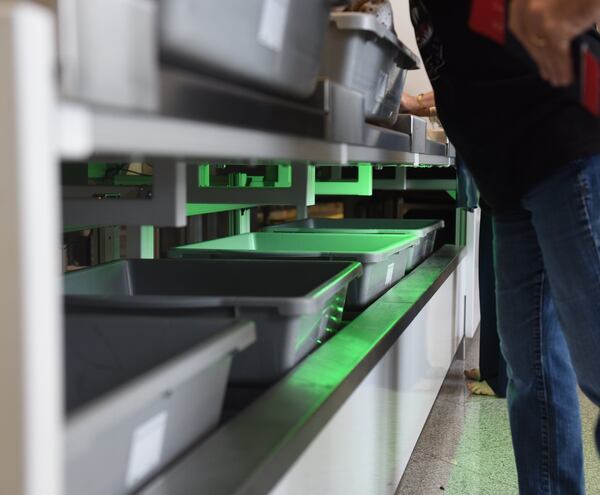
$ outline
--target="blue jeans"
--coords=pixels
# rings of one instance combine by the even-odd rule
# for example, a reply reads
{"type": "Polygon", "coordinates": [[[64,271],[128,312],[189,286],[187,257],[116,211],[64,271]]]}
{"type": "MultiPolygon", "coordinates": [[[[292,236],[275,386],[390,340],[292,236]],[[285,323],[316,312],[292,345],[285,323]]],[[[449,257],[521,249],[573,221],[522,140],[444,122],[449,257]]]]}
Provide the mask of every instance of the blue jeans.
{"type": "MultiPolygon", "coordinates": [[[[600,405],[600,156],[575,162],[536,187],[523,198],[520,211],[496,216],[494,223],[498,316],[502,350],[508,365],[508,400],[511,426],[521,494],[577,495],[585,493],[580,417],[577,393],[577,384],[596,405],[600,405]]],[[[596,440],[600,449],[600,433],[597,429],[596,440]]]]}

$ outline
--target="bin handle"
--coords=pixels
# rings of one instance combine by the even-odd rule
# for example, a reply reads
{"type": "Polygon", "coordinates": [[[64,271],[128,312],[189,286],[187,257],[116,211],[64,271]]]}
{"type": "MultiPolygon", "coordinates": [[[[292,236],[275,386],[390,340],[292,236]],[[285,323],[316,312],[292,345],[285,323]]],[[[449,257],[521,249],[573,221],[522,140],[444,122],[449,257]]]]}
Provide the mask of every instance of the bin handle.
{"type": "Polygon", "coordinates": [[[399,114],[402,94],[405,86],[407,76],[407,72],[401,68],[399,68],[391,88],[390,88],[385,97],[382,108],[386,108],[390,107],[393,108],[389,115],[385,115],[386,120],[390,121],[391,125],[395,124],[399,114]]]}

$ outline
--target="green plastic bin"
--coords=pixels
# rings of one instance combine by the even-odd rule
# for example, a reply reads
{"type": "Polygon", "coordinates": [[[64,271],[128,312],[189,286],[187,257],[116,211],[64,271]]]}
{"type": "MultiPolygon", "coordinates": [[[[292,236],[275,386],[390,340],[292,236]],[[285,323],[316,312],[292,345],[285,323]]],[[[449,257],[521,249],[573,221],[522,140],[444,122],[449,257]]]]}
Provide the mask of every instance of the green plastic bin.
{"type": "Polygon", "coordinates": [[[316,259],[357,261],[363,264],[363,275],[349,285],[346,305],[352,307],[364,307],[377,298],[405,275],[408,261],[419,238],[413,235],[401,234],[365,235],[329,233],[317,234],[297,234],[292,236],[287,233],[255,233],[235,236],[175,248],[169,253],[172,258],[189,258],[237,259],[244,258],[279,259],[316,259]]]}
{"type": "Polygon", "coordinates": [[[360,234],[411,234],[416,236],[420,239],[412,252],[407,267],[407,271],[412,270],[433,253],[437,232],[445,226],[443,220],[393,219],[306,219],[269,227],[263,230],[267,232],[288,233],[337,233],[360,234]]]}

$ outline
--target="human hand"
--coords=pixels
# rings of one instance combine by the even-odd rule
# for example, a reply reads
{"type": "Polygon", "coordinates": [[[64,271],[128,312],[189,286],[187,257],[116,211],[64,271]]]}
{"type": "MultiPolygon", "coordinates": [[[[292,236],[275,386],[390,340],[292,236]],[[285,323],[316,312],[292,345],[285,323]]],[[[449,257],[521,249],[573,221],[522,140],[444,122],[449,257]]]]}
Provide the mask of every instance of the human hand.
{"type": "Polygon", "coordinates": [[[573,63],[571,56],[571,44],[574,38],[591,28],[600,17],[600,0],[512,0],[510,7],[509,25],[514,34],[525,47],[539,67],[542,78],[546,80],[555,86],[565,86],[572,83],[574,74],[573,63]]]}
{"type": "Polygon", "coordinates": [[[429,117],[431,113],[431,108],[436,106],[434,92],[430,92],[428,93],[423,93],[415,97],[407,93],[402,94],[400,110],[401,112],[411,114],[416,116],[429,117]]]}
{"type": "Polygon", "coordinates": [[[422,108],[417,101],[417,98],[407,93],[403,93],[401,99],[401,105],[400,107],[402,112],[411,114],[415,114],[422,108]]]}

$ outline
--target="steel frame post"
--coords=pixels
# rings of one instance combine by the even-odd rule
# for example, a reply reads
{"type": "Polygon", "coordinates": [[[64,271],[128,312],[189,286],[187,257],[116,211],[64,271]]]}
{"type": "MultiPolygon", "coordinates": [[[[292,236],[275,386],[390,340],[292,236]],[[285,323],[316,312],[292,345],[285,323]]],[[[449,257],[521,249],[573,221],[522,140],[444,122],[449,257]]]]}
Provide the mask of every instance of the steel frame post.
{"type": "Polygon", "coordinates": [[[17,1],[0,3],[0,140],[0,224],[3,230],[0,258],[2,276],[0,306],[2,329],[0,333],[0,389],[3,395],[0,428],[0,493],[14,495],[61,495],[63,491],[63,459],[64,405],[63,401],[61,271],[60,250],[61,238],[58,151],[57,127],[58,109],[56,83],[56,60],[53,17],[49,10],[35,4],[17,1]]]}

